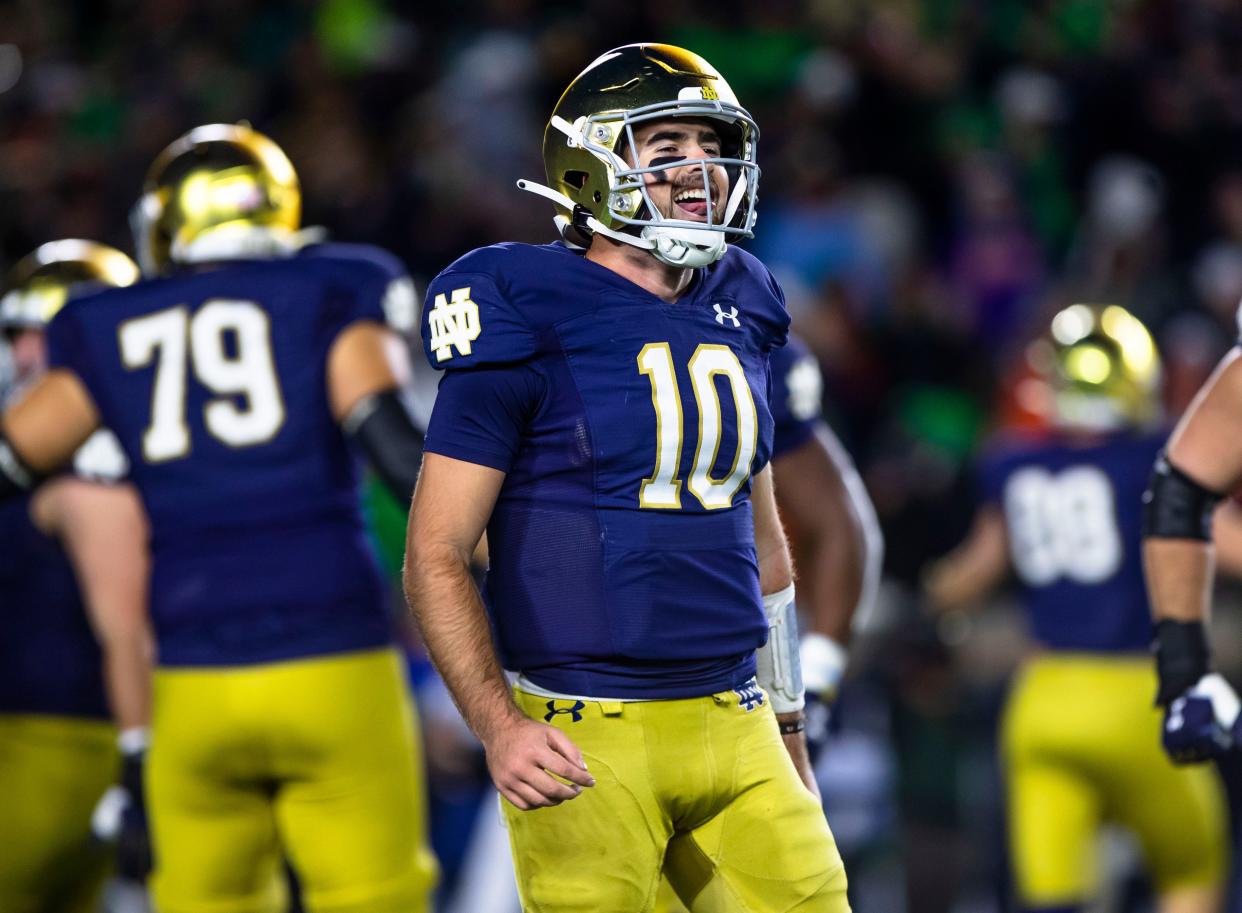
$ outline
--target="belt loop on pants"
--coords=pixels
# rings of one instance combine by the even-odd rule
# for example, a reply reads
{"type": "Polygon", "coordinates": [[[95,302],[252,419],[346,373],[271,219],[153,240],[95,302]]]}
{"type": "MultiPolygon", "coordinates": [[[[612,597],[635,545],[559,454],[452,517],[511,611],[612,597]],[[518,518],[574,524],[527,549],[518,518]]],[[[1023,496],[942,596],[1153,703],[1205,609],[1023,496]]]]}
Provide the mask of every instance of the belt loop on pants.
{"type": "Polygon", "coordinates": [[[624,702],[618,701],[600,701],[599,703],[603,716],[608,717],[618,717],[623,715],[624,702]]]}

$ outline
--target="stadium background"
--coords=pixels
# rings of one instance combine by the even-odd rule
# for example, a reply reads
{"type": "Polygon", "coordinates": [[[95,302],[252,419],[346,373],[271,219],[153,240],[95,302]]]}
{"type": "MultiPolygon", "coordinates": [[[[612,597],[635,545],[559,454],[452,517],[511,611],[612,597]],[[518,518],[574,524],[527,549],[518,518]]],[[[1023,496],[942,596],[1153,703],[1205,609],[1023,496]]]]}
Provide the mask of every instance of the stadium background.
{"type": "MultiPolygon", "coordinates": [[[[1016,396],[1023,345],[1057,308],[1075,300],[1118,302],[1152,325],[1165,359],[1170,411],[1175,415],[1236,336],[1234,312],[1242,292],[1242,13],[1229,1],[986,0],[542,3],[507,0],[430,5],[369,0],[139,0],[111,2],[0,2],[0,267],[54,237],[87,237],[133,251],[126,220],[146,167],[167,142],[197,123],[246,119],[283,145],[302,176],[306,224],[326,226],[336,239],[374,243],[396,252],[422,283],[466,249],[499,240],[550,240],[551,207],[514,189],[516,177],[541,177],[540,132],[557,95],[584,63],[612,45],[656,39],[690,47],[718,65],[760,124],[761,199],[756,251],[784,280],[796,325],[822,361],[830,420],[857,458],[887,533],[886,586],[860,637],[835,739],[821,768],[831,821],[846,854],[861,911],[982,913],[1009,908],[993,734],[1006,676],[1024,648],[1022,625],[1005,597],[978,618],[928,622],[916,595],[920,568],[963,536],[972,508],[970,458],[998,427],[1030,421],[1016,396]]],[[[441,848],[450,881],[483,766],[432,691],[423,699],[441,848]]],[[[1218,624],[1219,657],[1228,670],[1242,665],[1235,595],[1226,590],[1218,624]]],[[[1110,909],[1145,910],[1142,884],[1127,882],[1110,909]]],[[[1113,840],[1105,856],[1125,873],[1133,850],[1113,840]]]]}

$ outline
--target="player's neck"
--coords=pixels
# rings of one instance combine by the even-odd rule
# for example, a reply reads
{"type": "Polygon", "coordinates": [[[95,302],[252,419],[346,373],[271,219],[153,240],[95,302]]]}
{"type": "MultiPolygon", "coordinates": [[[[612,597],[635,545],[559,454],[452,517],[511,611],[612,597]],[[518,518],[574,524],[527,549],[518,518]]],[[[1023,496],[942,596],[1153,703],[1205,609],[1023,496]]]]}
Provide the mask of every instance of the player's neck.
{"type": "Polygon", "coordinates": [[[648,251],[595,235],[585,257],[615,272],[659,298],[671,303],[675,302],[685,291],[693,279],[693,269],[673,267],[658,260],[648,251]]]}

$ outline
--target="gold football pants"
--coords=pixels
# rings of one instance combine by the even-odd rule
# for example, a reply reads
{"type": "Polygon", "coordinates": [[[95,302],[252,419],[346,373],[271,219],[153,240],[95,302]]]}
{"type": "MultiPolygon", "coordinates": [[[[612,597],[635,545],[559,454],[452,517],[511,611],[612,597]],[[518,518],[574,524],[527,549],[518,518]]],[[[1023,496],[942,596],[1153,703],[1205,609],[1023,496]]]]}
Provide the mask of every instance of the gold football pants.
{"type": "Polygon", "coordinates": [[[578,745],[597,784],[558,806],[522,812],[503,800],[525,913],[647,913],[653,909],[662,869],[691,910],[719,913],[848,913],[845,871],[821,807],[802,784],[784,746],[769,704],[750,709],[733,691],[693,699],[628,702],[550,700],[518,690],[514,695],[526,715],[558,727],[578,745]]]}
{"type": "Polygon", "coordinates": [[[1019,896],[1030,907],[1083,903],[1095,889],[1094,844],[1100,825],[1109,820],[1130,829],[1138,839],[1157,891],[1218,885],[1225,876],[1227,839],[1223,795],[1213,767],[1176,767],[1166,757],[1160,745],[1161,712],[1151,703],[1156,690],[1156,675],[1149,657],[1048,654],[1030,661],[1019,674],[1008,701],[1002,735],[1008,794],[1010,847],[1019,896]]]}
{"type": "Polygon", "coordinates": [[[110,869],[112,853],[91,836],[90,819],[96,803],[120,773],[115,729],[110,722],[66,717],[0,714],[0,911],[7,913],[86,913],[97,908],[103,881],[110,869]]]}
{"type": "Polygon", "coordinates": [[[154,714],[146,781],[156,866],[151,884],[159,913],[273,913],[284,908],[281,856],[286,856],[298,875],[307,909],[313,913],[416,913],[427,910],[436,867],[426,843],[423,780],[413,716],[396,651],[385,649],[243,667],[158,670],[155,677],[154,714]]]}

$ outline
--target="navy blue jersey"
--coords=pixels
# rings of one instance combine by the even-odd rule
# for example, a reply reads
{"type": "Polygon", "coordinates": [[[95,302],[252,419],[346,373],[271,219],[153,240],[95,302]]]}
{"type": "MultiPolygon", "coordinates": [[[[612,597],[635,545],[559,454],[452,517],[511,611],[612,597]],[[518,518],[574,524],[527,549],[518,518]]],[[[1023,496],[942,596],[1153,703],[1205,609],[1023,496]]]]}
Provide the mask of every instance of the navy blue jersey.
{"type": "Polygon", "coordinates": [[[774,420],[774,439],[772,455],[774,459],[799,447],[813,436],[816,425],[822,418],[822,401],[823,379],[817,360],[801,339],[791,333],[785,346],[773,352],[771,359],[771,372],[772,378],[770,404],[774,420]]]}
{"type": "Polygon", "coordinates": [[[780,290],[761,263],[735,247],[711,267],[699,271],[680,301],[672,305],[560,244],[541,246],[506,244],[471,252],[438,276],[428,290],[422,333],[431,365],[446,371],[428,430],[426,450],[507,472],[488,530],[491,564],[485,590],[502,662],[544,688],[573,694],[650,698],[700,695],[739,686],[754,674],[753,650],[766,638],[749,500],[750,476],[770,459],[769,353],[785,341],[788,323],[780,290]]]}
{"type": "Polygon", "coordinates": [[[109,715],[102,680],[101,655],[89,625],[70,562],[57,542],[34,527],[29,514],[29,496],[0,506],[0,637],[0,713],[42,714],[103,719],[109,715]]]}
{"type": "Polygon", "coordinates": [[[329,409],[325,364],[329,348],[343,329],[359,320],[384,321],[382,303],[392,283],[406,281],[389,256],[372,248],[320,245],[288,258],[235,262],[105,291],[69,303],[48,326],[51,364],[69,368],[85,382],[103,418],[120,439],[152,524],[151,608],[161,664],[181,666],[245,664],[364,648],[388,642],[389,632],[378,571],[367,544],[357,500],[355,462],[329,409]]]}
{"type": "Polygon", "coordinates": [[[1075,446],[1058,440],[1001,446],[981,461],[980,475],[985,499],[1000,506],[1005,515],[1012,559],[1035,637],[1050,648],[1071,651],[1123,652],[1148,650],[1151,639],[1150,612],[1141,565],[1141,498],[1157,454],[1168,434],[1117,434],[1095,444],[1075,446]]]}

